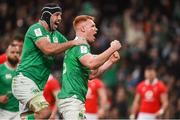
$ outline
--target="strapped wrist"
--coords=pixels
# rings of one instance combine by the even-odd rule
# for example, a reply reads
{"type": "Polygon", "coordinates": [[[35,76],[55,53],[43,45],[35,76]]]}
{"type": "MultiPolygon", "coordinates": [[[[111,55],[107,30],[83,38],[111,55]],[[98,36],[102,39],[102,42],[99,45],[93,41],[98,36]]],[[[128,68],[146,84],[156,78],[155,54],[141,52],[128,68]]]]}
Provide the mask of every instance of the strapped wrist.
{"type": "Polygon", "coordinates": [[[128,117],[131,119],[135,119],[135,114],[132,114],[128,117]]]}

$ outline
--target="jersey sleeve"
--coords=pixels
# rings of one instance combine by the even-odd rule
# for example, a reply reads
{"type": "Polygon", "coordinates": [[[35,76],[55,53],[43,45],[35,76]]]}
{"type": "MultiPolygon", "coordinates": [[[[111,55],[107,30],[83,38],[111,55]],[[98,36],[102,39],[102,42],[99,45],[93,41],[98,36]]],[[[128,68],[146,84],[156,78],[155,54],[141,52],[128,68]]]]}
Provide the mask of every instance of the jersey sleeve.
{"type": "Polygon", "coordinates": [[[160,89],[160,93],[167,93],[167,88],[163,82],[160,82],[160,87],[159,85],[160,89]]]}
{"type": "Polygon", "coordinates": [[[83,45],[75,46],[75,53],[74,53],[78,59],[79,59],[86,54],[90,53],[90,47],[88,45],[84,44],[83,45]]]}
{"type": "Polygon", "coordinates": [[[45,37],[47,37],[47,33],[46,33],[45,29],[44,29],[40,26],[32,26],[32,28],[31,26],[26,34],[26,36],[32,39],[34,41],[32,42],[37,42],[40,38],[45,37]]]}
{"type": "Polygon", "coordinates": [[[136,93],[137,93],[141,94],[142,83],[139,83],[136,88],[136,93]]]}

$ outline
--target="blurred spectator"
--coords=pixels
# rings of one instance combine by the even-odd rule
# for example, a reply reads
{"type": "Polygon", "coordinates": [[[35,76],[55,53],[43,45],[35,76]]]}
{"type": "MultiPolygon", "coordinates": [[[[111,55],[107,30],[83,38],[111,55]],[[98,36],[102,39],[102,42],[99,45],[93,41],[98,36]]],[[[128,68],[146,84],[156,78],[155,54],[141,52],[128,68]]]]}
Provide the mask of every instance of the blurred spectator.
{"type": "Polygon", "coordinates": [[[112,111],[112,114],[110,110],[110,116],[115,116],[113,115],[116,110],[117,114],[117,118],[121,119],[125,119],[128,118],[128,96],[129,98],[127,90],[121,85],[119,85],[116,92],[114,103],[114,105],[112,105],[112,109],[115,111],[112,111]]]}

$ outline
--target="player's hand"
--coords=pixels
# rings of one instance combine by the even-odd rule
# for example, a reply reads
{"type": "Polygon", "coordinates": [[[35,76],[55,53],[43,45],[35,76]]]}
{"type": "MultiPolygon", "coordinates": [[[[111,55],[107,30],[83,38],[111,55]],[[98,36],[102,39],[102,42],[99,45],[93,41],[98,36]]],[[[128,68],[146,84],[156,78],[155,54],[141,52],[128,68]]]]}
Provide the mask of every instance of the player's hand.
{"type": "Polygon", "coordinates": [[[113,40],[115,41],[112,41],[110,45],[111,47],[112,48],[116,51],[120,49],[121,47],[121,43],[117,40],[113,40]]]}
{"type": "Polygon", "coordinates": [[[132,113],[129,117],[130,120],[136,120],[136,116],[133,114],[132,113]]]}
{"type": "Polygon", "coordinates": [[[120,56],[118,52],[117,51],[115,52],[110,56],[109,60],[113,63],[117,62],[120,58],[120,56]]]}
{"type": "Polygon", "coordinates": [[[161,118],[164,113],[164,111],[165,110],[161,109],[159,111],[155,113],[156,118],[161,118]]]}
{"type": "Polygon", "coordinates": [[[99,109],[98,112],[98,118],[101,119],[105,118],[106,111],[103,109],[99,109]]]}
{"type": "Polygon", "coordinates": [[[4,104],[7,103],[8,99],[8,96],[7,95],[4,95],[0,96],[0,103],[4,104]]]}

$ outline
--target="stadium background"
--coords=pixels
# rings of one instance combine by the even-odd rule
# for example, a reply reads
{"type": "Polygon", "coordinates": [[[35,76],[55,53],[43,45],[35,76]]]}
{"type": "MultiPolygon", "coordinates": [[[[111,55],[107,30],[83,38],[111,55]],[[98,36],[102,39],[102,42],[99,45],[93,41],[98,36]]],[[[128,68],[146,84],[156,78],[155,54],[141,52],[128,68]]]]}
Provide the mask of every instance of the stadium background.
{"type": "MultiPolygon", "coordinates": [[[[9,42],[13,36],[18,35],[24,36],[24,34],[30,25],[37,21],[39,17],[42,5],[48,2],[59,2],[63,9],[62,21],[59,30],[69,39],[74,39],[74,32],[72,28],[72,21],[75,16],[81,14],[88,14],[96,17],[96,23],[99,30],[97,35],[97,39],[92,48],[93,53],[97,54],[102,52],[108,47],[111,40],[117,39],[120,40],[123,45],[121,52],[121,59],[119,63],[115,65],[101,77],[107,86],[109,100],[111,104],[111,106],[107,115],[108,118],[128,118],[128,111],[131,106],[136,84],[143,80],[143,71],[146,66],[152,64],[158,67],[158,77],[163,80],[168,87],[169,102],[169,106],[164,118],[180,118],[180,40],[180,0],[63,0],[59,1],[55,0],[32,0],[28,1],[22,0],[0,0],[0,54],[5,52],[9,42]]],[[[62,66],[63,55],[56,56],[56,63],[52,68],[52,72],[59,76],[62,66]]]]}

